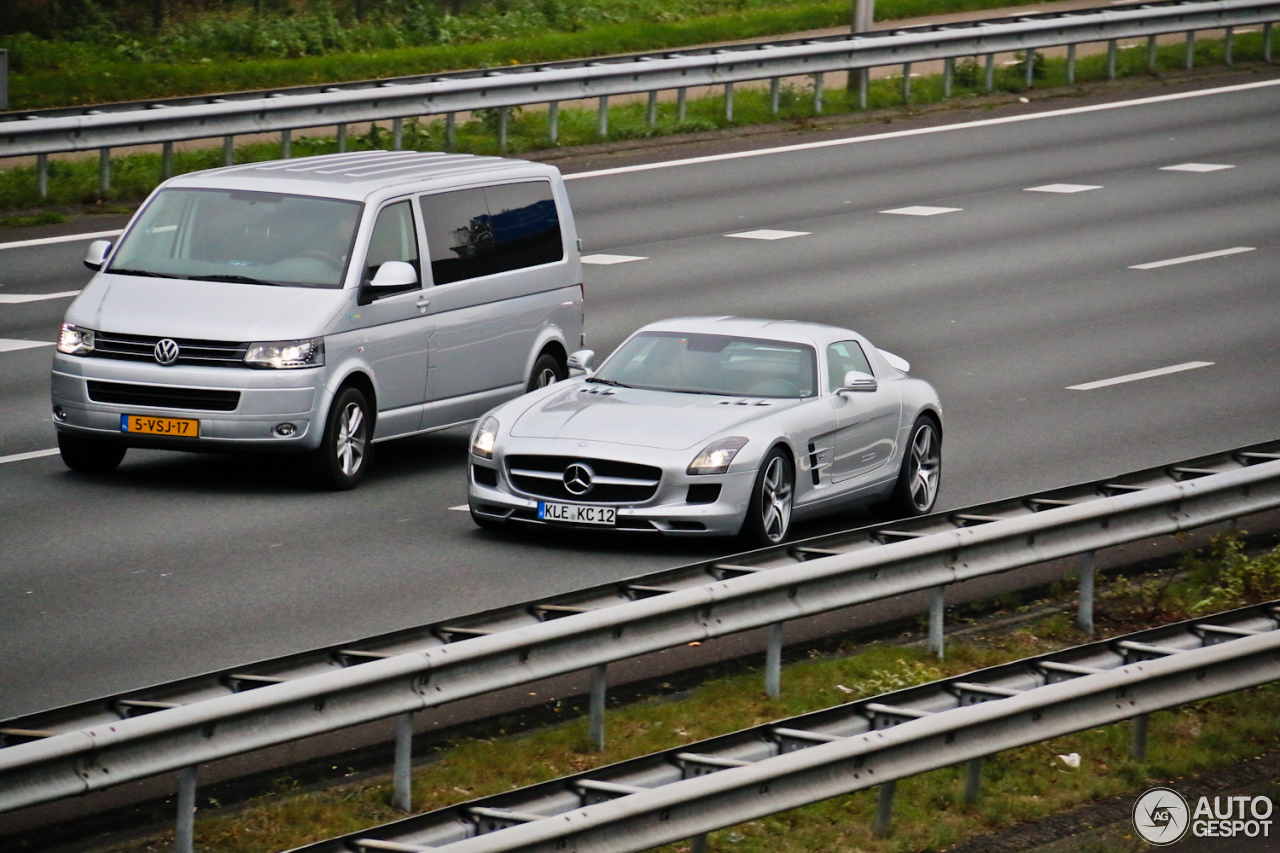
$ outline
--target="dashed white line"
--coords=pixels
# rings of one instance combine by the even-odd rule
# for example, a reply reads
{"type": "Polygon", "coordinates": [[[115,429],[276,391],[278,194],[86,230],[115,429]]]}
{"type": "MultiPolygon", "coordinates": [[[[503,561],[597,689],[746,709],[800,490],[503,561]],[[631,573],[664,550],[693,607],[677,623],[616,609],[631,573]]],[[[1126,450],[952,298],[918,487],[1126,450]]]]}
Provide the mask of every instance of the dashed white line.
{"type": "Polygon", "coordinates": [[[783,230],[767,229],[759,229],[750,231],[726,234],[725,237],[771,241],[809,235],[812,232],[803,232],[783,230]]]}
{"type": "Polygon", "coordinates": [[[612,265],[637,261],[646,260],[646,257],[606,254],[594,254],[581,257],[581,262],[585,264],[594,265],[612,265]]]}
{"type": "Polygon", "coordinates": [[[1100,189],[1104,187],[1097,185],[1081,185],[1073,184],[1059,183],[1027,188],[1024,191],[1030,192],[1038,192],[1049,193],[1070,194],[1100,189]]]}
{"type": "Polygon", "coordinates": [[[11,339],[0,339],[0,352],[6,352],[39,347],[54,346],[53,342],[46,342],[11,339]]]}
{"type": "Polygon", "coordinates": [[[1235,165],[1221,164],[1195,163],[1193,162],[1161,167],[1160,170],[1171,171],[1177,171],[1199,173],[1204,173],[1235,168],[1235,165]]]}
{"type": "Polygon", "coordinates": [[[1211,366],[1215,363],[1195,361],[1116,377],[1067,387],[1067,390],[1075,390],[1086,391],[1171,374],[1211,366]]]}
{"type": "Polygon", "coordinates": [[[953,212],[958,212],[963,209],[958,208],[936,207],[926,206],[911,206],[907,207],[880,211],[881,213],[888,214],[916,216],[931,216],[953,212]]]}
{"type": "Polygon", "coordinates": [[[457,511],[464,512],[469,511],[469,505],[464,504],[464,505],[455,506],[447,508],[451,511],[457,511]]]}
{"type": "Polygon", "coordinates": [[[123,233],[123,229],[116,230],[68,235],[4,243],[0,243],[0,250],[5,249],[21,248],[69,242],[75,242],[102,239],[118,236],[123,233]]]}
{"type": "Polygon", "coordinates": [[[1254,251],[1256,247],[1246,247],[1242,246],[1198,254],[1130,266],[1129,269],[1142,270],[1148,270],[1168,266],[1199,261],[1254,251]]]}
{"type": "Polygon", "coordinates": [[[73,297],[79,295],[81,291],[80,290],[69,291],[45,294],[8,294],[0,293],[0,304],[19,304],[38,301],[59,299],[73,297]]]}
{"type": "Polygon", "coordinates": [[[16,454],[0,457],[0,464],[3,464],[58,455],[60,451],[57,448],[16,454]]]}

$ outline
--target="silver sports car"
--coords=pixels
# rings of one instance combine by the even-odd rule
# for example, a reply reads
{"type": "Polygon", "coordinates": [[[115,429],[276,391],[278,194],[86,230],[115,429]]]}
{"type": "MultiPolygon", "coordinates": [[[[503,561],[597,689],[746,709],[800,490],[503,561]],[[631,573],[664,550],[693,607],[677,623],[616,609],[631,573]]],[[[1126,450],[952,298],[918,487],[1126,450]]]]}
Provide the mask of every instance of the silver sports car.
{"type": "Polygon", "coordinates": [[[861,505],[880,505],[896,515],[920,515],[932,509],[940,485],[942,424],[939,397],[928,382],[907,376],[907,361],[878,349],[854,331],[821,324],[703,316],[656,322],[636,331],[594,372],[591,350],[574,353],[569,364],[586,374],[539,390],[495,408],[479,421],[471,437],[469,505],[473,519],[483,528],[515,523],[652,531],[673,535],[740,535],[753,546],[784,541],[793,520],[861,505]]]}

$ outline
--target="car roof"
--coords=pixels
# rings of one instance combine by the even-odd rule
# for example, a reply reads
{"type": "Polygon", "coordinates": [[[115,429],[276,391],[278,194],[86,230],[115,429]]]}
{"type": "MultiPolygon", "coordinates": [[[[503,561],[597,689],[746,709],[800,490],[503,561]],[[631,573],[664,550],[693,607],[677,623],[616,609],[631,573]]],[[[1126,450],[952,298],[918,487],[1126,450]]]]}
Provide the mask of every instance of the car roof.
{"type": "Polygon", "coordinates": [[[366,151],[242,164],[187,174],[170,180],[165,187],[237,189],[277,192],[362,201],[378,191],[410,184],[437,183],[442,187],[469,183],[475,178],[494,179],[548,176],[558,173],[554,167],[523,160],[464,154],[400,151],[366,151]]]}
{"type": "Polygon", "coordinates": [[[825,324],[791,320],[759,319],[730,316],[700,316],[668,319],[649,324],[641,328],[638,332],[653,331],[717,334],[760,338],[821,346],[831,342],[854,339],[866,340],[862,335],[845,328],[825,324]]]}

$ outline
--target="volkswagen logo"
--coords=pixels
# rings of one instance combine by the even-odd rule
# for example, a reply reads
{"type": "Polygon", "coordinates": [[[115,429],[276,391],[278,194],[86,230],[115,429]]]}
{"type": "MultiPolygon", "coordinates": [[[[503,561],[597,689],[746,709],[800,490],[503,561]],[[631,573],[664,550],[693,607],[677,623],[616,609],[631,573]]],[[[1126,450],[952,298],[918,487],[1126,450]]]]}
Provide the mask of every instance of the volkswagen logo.
{"type": "Polygon", "coordinates": [[[158,341],[155,346],[153,352],[155,360],[162,365],[171,365],[175,363],[179,356],[180,348],[176,341],[168,338],[165,338],[158,341]]]}
{"type": "Polygon", "coordinates": [[[576,462],[567,467],[563,476],[563,481],[566,489],[575,496],[584,496],[592,490],[594,473],[590,467],[584,463],[576,462]]]}

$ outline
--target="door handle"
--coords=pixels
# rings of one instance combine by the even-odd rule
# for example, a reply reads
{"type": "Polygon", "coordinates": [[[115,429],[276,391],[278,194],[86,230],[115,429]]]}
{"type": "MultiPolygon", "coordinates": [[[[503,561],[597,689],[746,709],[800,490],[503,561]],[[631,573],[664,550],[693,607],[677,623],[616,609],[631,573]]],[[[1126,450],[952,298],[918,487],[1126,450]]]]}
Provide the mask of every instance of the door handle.
{"type": "Polygon", "coordinates": [[[417,300],[416,305],[421,313],[425,313],[426,310],[430,304],[431,299],[424,297],[417,300]]]}

